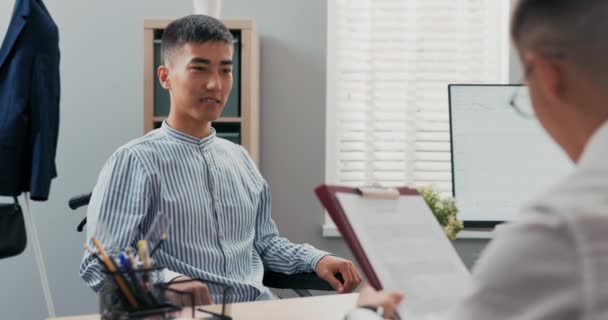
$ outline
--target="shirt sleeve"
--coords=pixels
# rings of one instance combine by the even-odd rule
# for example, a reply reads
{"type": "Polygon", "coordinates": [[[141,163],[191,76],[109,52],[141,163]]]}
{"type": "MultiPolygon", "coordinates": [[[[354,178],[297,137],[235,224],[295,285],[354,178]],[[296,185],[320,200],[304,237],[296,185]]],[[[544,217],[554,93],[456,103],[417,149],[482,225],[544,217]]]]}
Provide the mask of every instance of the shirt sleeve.
{"type": "Polygon", "coordinates": [[[315,271],[317,263],[325,256],[330,255],[329,253],[316,249],[308,244],[294,244],[284,238],[280,237],[276,225],[271,217],[271,190],[265,182],[261,193],[256,220],[256,233],[254,243],[255,248],[260,255],[266,267],[273,271],[291,274],[295,273],[315,271]]]}
{"type": "Polygon", "coordinates": [[[325,256],[330,255],[330,253],[319,250],[308,244],[295,244],[280,236],[276,225],[271,216],[271,191],[269,185],[261,175],[255,164],[247,152],[242,146],[238,146],[239,154],[249,172],[251,179],[259,184],[260,190],[256,214],[255,229],[254,247],[260,256],[263,262],[265,267],[272,271],[285,273],[289,274],[315,271],[317,263],[325,256]]]}
{"type": "Polygon", "coordinates": [[[166,283],[168,283],[177,278],[184,275],[181,274],[168,269],[163,269],[163,281],[166,283]]]}
{"type": "Polygon", "coordinates": [[[559,217],[553,210],[546,207],[537,206],[524,211],[521,219],[498,229],[497,234],[478,262],[473,273],[474,289],[461,304],[455,308],[448,319],[454,320],[517,319],[552,319],[578,319],[582,317],[578,302],[582,296],[582,269],[578,255],[580,251],[577,247],[575,234],[566,219],[559,217]]]}
{"type": "MultiPolygon", "coordinates": [[[[120,249],[134,246],[140,223],[149,212],[151,207],[151,184],[150,177],[142,165],[132,153],[127,149],[122,148],[114,153],[104,166],[99,176],[97,184],[94,188],[87,212],[87,232],[88,246],[95,250],[94,244],[90,240],[92,236],[96,237],[108,253],[116,253],[120,249]]],[[[85,252],[80,268],[80,275],[87,284],[97,292],[101,289],[104,275],[102,271],[104,268],[101,262],[88,252],[85,252]]]]}

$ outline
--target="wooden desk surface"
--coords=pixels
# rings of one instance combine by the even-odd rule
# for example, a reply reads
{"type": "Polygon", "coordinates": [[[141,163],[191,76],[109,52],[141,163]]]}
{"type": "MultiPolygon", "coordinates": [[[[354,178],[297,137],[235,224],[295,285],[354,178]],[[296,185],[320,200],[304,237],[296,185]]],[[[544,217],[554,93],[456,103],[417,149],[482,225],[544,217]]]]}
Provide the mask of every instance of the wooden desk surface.
{"type": "MultiPolygon", "coordinates": [[[[343,295],[334,295],[299,298],[231,304],[231,315],[234,320],[250,319],[281,320],[287,319],[302,320],[342,320],[345,314],[355,307],[358,294],[347,294],[343,295]]],[[[56,318],[49,318],[49,320],[100,320],[99,315],[86,315],[84,316],[79,316],[56,318]]],[[[184,310],[184,316],[190,317],[188,310],[184,310]]],[[[204,313],[198,313],[196,316],[204,318],[204,313]]],[[[212,308],[212,310],[218,310],[213,306],[201,308],[212,308]]]]}

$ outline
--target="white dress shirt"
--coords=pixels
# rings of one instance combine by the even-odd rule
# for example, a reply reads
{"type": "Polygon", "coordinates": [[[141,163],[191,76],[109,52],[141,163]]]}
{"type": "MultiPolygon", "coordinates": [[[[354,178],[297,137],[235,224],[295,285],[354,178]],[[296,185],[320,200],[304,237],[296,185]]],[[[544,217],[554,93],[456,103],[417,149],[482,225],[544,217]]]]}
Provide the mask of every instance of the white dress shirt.
{"type": "MultiPolygon", "coordinates": [[[[588,143],[575,171],[557,186],[524,208],[514,221],[497,230],[495,238],[484,251],[473,272],[474,291],[453,309],[446,318],[451,320],[530,319],[564,320],[583,319],[608,319],[608,122],[597,130],[588,143]]],[[[347,316],[348,320],[379,319],[371,310],[357,309],[347,316]]]]}

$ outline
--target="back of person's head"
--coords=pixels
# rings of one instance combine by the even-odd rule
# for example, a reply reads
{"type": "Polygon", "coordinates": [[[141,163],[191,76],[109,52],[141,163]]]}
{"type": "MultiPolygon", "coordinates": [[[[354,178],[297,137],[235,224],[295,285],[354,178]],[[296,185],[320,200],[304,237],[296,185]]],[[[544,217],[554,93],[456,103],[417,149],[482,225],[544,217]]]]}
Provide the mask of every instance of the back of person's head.
{"type": "Polygon", "coordinates": [[[171,57],[172,53],[180,49],[185,43],[194,43],[199,44],[207,42],[224,42],[232,45],[234,41],[233,37],[228,28],[220,21],[212,17],[201,15],[190,15],[171,22],[164,30],[161,45],[162,63],[167,64],[171,57]]]}
{"type": "Polygon", "coordinates": [[[608,64],[606,60],[608,53],[608,39],[605,34],[608,29],[608,1],[604,0],[520,0],[517,5],[512,18],[511,31],[511,37],[520,51],[530,50],[550,57],[566,59],[574,63],[583,71],[596,80],[608,85],[608,64]]]}
{"type": "Polygon", "coordinates": [[[608,0],[519,0],[512,17],[511,36],[519,52],[536,117],[544,128],[574,161],[578,161],[593,132],[608,119],[608,64],[605,60],[608,55],[608,40],[605,35],[608,25],[608,0]]]}

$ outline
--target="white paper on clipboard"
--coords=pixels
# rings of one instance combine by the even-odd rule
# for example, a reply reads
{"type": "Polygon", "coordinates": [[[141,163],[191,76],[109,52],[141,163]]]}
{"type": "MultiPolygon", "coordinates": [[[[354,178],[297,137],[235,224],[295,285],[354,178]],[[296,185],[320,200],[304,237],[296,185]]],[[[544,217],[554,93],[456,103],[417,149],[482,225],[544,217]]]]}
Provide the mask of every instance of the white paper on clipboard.
{"type": "Polygon", "coordinates": [[[470,292],[472,285],[470,274],[424,200],[422,196],[404,195],[395,200],[371,199],[352,194],[338,193],[337,197],[362,247],[384,288],[404,291],[407,297],[398,310],[403,319],[430,319],[445,313],[470,292]]]}

